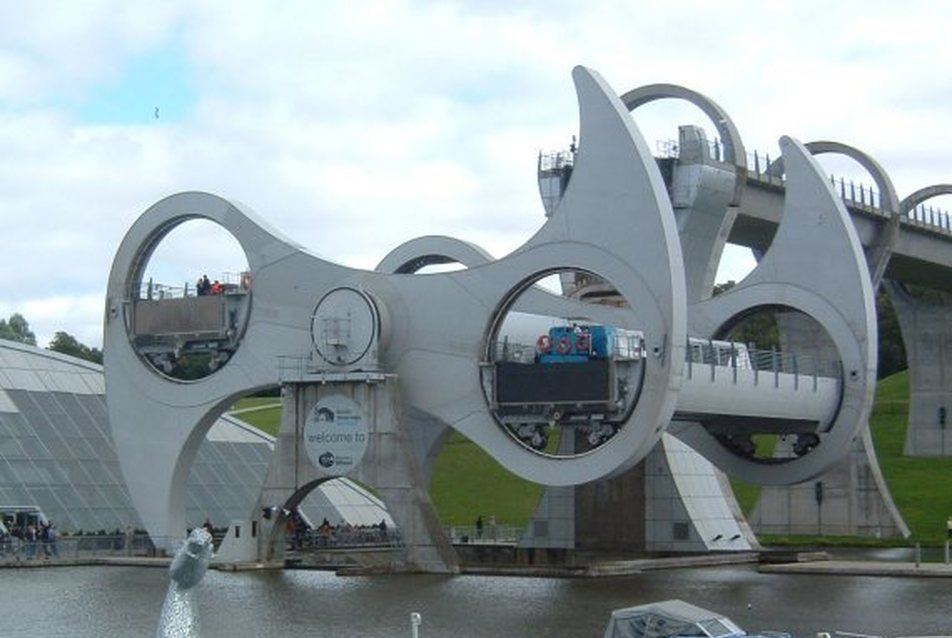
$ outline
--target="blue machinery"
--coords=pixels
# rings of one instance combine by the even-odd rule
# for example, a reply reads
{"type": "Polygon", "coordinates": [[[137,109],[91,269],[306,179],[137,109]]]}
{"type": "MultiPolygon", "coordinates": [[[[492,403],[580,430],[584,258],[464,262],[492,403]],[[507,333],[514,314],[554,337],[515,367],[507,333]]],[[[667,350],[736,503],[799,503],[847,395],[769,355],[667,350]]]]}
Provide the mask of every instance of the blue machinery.
{"type": "MultiPolygon", "coordinates": [[[[876,360],[874,296],[863,251],[844,206],[805,147],[791,138],[781,139],[787,193],[781,225],[754,272],[732,290],[710,299],[699,289],[721,254],[724,209],[712,223],[709,211],[692,210],[677,219],[657,165],[623,103],[596,73],[578,66],[573,73],[579,98],[581,136],[571,175],[542,228],[518,250],[496,261],[471,244],[444,237],[424,237],[395,248],[373,272],[350,269],[317,258],[264,225],[245,207],[206,193],[181,193],[155,203],[133,224],[116,253],[107,290],[104,351],[110,421],[129,491],[150,534],[170,538],[184,533],[184,480],[198,446],[214,419],[240,396],[280,384],[285,388],[284,422],[258,510],[278,504],[290,511],[313,486],[346,473],[377,488],[403,533],[408,563],[420,569],[454,571],[455,561],[439,530],[424,488],[436,454],[450,429],[459,430],[516,475],[550,486],[575,486],[623,474],[647,456],[666,432],[674,434],[727,472],[761,484],[795,483],[816,476],[843,455],[868,416],[874,389],[876,360]],[[159,241],[179,223],[198,217],[215,221],[231,233],[246,251],[252,285],[226,320],[227,354],[205,378],[185,382],[170,375],[162,357],[178,355],[168,347],[157,360],[142,319],[147,301],[140,298],[146,262],[159,241]],[[718,337],[754,309],[779,306],[808,316],[829,341],[832,364],[790,364],[790,353],[771,353],[770,363],[718,337]],[[795,451],[785,458],[760,459],[751,451],[751,436],[762,433],[793,437],[795,451]],[[317,443],[331,439],[352,445],[330,455],[350,462],[330,468],[316,460],[331,457],[317,443]],[[416,277],[422,265],[452,261],[465,265],[464,270],[416,277]],[[562,278],[561,294],[536,284],[555,273],[562,278]],[[355,426],[353,432],[326,437],[329,422],[355,426]],[[347,415],[332,422],[316,415],[347,415]]],[[[270,557],[283,520],[254,520],[249,528],[262,530],[258,557],[270,557]]],[[[716,185],[726,202],[737,195],[729,179],[716,185]]],[[[162,307],[147,312],[161,318],[162,307]]]]}

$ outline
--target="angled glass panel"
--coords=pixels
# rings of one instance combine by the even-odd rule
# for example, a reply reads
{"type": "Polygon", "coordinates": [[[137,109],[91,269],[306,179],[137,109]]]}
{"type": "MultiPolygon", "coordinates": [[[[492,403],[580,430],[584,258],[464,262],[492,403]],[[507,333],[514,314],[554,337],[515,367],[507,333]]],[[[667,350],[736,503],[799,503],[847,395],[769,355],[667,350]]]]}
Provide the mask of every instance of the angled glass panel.
{"type": "Polygon", "coordinates": [[[0,487],[14,484],[19,482],[18,478],[15,474],[13,469],[7,464],[4,458],[0,454],[0,487]]]}
{"type": "Polygon", "coordinates": [[[200,501],[200,496],[195,490],[191,489],[187,489],[186,492],[187,505],[187,509],[194,511],[192,512],[202,509],[204,504],[200,501]]]}
{"type": "Polygon", "coordinates": [[[57,472],[58,468],[55,460],[47,458],[45,459],[33,459],[32,463],[39,475],[41,484],[47,486],[57,484],[63,482],[57,480],[58,476],[57,472]]]}
{"type": "Polygon", "coordinates": [[[108,501],[96,486],[83,486],[77,487],[77,491],[81,494],[83,498],[92,510],[110,510],[111,507],[108,501]]]}
{"type": "Polygon", "coordinates": [[[58,497],[55,489],[51,487],[34,487],[29,490],[37,505],[48,518],[61,519],[66,515],[67,509],[58,497]]]}
{"type": "Polygon", "coordinates": [[[66,413],[63,407],[57,399],[54,393],[48,392],[38,392],[32,393],[31,397],[41,411],[52,419],[65,417],[66,413]]]}
{"type": "Polygon", "coordinates": [[[117,460],[111,460],[100,464],[104,472],[109,476],[111,485],[112,484],[125,486],[125,482],[121,472],[121,469],[117,460]]]}
{"type": "Polygon", "coordinates": [[[204,486],[199,484],[193,484],[186,489],[195,497],[195,506],[199,508],[205,506],[214,506],[217,501],[213,493],[204,486]]]}
{"type": "Polygon", "coordinates": [[[3,421],[10,435],[15,436],[21,436],[31,434],[33,432],[22,413],[18,413],[14,414],[6,414],[2,415],[3,421]]]}
{"type": "Polygon", "coordinates": [[[23,459],[8,459],[9,466],[13,469],[21,484],[25,486],[36,485],[42,485],[46,483],[45,478],[39,470],[35,467],[31,461],[23,459]]]}
{"type": "Polygon", "coordinates": [[[10,388],[15,388],[21,391],[38,391],[43,392],[45,388],[42,381],[33,370],[29,370],[19,369],[15,367],[9,367],[5,369],[5,373],[10,383],[10,388]]]}
{"type": "Polygon", "coordinates": [[[72,485],[77,486],[90,484],[91,480],[79,461],[70,459],[60,460],[60,465],[66,476],[68,482],[72,485]]]}
{"type": "Polygon", "coordinates": [[[107,472],[103,469],[101,464],[94,460],[82,460],[81,464],[83,468],[89,476],[92,482],[97,485],[109,484],[113,482],[107,472]]]}
{"type": "Polygon", "coordinates": [[[88,438],[84,439],[86,443],[94,452],[97,458],[103,461],[107,460],[111,461],[117,458],[114,450],[112,447],[110,442],[100,437],[88,438]]]}
{"type": "Polygon", "coordinates": [[[70,420],[69,424],[63,424],[64,434],[71,436],[87,436],[90,431],[96,429],[91,419],[75,395],[71,394],[56,394],[56,402],[66,417],[70,420]]]}
{"type": "Polygon", "coordinates": [[[203,464],[195,463],[191,469],[190,480],[198,484],[207,485],[213,483],[213,476],[207,464],[203,464]]]}
{"type": "Polygon", "coordinates": [[[8,499],[7,504],[12,505],[30,505],[30,497],[25,487],[21,484],[12,484],[7,486],[8,499]]]}
{"type": "Polygon", "coordinates": [[[56,486],[66,484],[68,480],[65,473],[56,459],[34,459],[33,463],[44,477],[47,485],[56,486]]]}
{"type": "Polygon", "coordinates": [[[220,476],[223,483],[230,485],[241,483],[247,480],[247,474],[243,475],[240,471],[244,463],[236,454],[234,457],[226,462],[219,465],[218,470],[220,476]]]}
{"type": "Polygon", "coordinates": [[[225,485],[220,492],[220,499],[221,505],[229,510],[233,510],[237,508],[241,509],[250,510],[254,503],[254,499],[249,500],[243,491],[237,489],[237,486],[229,485],[225,485]]]}
{"type": "Polygon", "coordinates": [[[19,411],[18,407],[16,405],[6,392],[5,387],[7,386],[3,384],[4,378],[0,377],[0,414],[5,413],[15,413],[19,411]]]}
{"type": "Polygon", "coordinates": [[[109,502],[113,504],[114,508],[118,510],[125,509],[133,509],[132,503],[125,488],[118,485],[111,485],[107,486],[101,486],[100,489],[109,502]]]}
{"type": "Polygon", "coordinates": [[[75,397],[77,402],[81,405],[84,414],[88,415],[90,425],[89,430],[94,430],[101,436],[111,441],[111,432],[109,426],[107,407],[103,395],[80,395],[75,397]]]}
{"type": "Polygon", "coordinates": [[[52,433],[47,436],[42,434],[39,437],[45,447],[49,452],[52,458],[58,459],[71,458],[71,452],[65,441],[58,434],[52,433]]]}
{"type": "Polygon", "coordinates": [[[27,455],[17,438],[6,436],[0,436],[0,457],[7,458],[27,458],[27,455]]]}
{"type": "Polygon", "coordinates": [[[60,495],[62,500],[68,509],[72,512],[88,509],[88,505],[72,485],[65,485],[57,489],[60,495]]]}
{"type": "Polygon", "coordinates": [[[87,442],[83,437],[70,437],[65,440],[67,445],[71,450],[74,457],[79,459],[86,460],[98,461],[99,457],[91,446],[87,442]]]}
{"type": "Polygon", "coordinates": [[[199,448],[198,460],[200,460],[205,463],[218,463],[223,461],[221,454],[218,449],[221,445],[217,442],[205,440],[199,448]]]}
{"type": "Polygon", "coordinates": [[[28,457],[33,459],[46,458],[51,458],[52,456],[47,448],[40,440],[38,436],[24,436],[19,438],[19,442],[27,456],[28,457]]]}

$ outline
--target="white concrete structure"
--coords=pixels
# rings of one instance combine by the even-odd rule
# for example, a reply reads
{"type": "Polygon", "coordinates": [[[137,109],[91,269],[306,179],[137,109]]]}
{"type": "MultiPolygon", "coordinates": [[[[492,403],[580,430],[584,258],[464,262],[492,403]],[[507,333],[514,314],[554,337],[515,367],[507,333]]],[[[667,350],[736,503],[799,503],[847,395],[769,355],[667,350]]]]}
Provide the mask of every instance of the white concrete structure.
{"type": "MultiPolygon", "coordinates": [[[[781,139],[787,174],[786,214],[771,248],[753,274],[732,292],[713,299],[689,298],[677,221],[657,166],[623,103],[596,73],[578,66],[573,73],[580,102],[581,144],[567,190],[539,232],[511,255],[455,272],[406,276],[427,254],[390,257],[377,273],[349,269],[318,259],[269,228],[244,207],[205,193],[182,193],[157,202],[134,223],[119,248],[110,275],[106,301],[105,346],[110,418],[124,475],[147,528],[156,536],[173,537],[184,531],[183,483],[200,441],[219,414],[239,396],[283,382],[300,400],[282,427],[289,453],[273,470],[263,499],[293,499],[335,475],[361,476],[377,488],[401,528],[410,567],[439,571],[453,568],[423,501],[405,496],[424,490],[427,463],[446,426],[459,430],[516,475],[550,486],[577,485],[624,474],[651,452],[674,417],[679,422],[675,433],[722,467],[749,480],[772,484],[813,477],[843,454],[865,420],[871,405],[876,358],[872,291],[861,248],[842,204],[805,148],[790,138],[781,139]],[[144,338],[161,330],[162,307],[138,298],[145,266],[156,245],[175,226],[196,216],[212,220],[231,232],[248,256],[250,287],[223,308],[221,329],[201,328],[229,347],[216,372],[194,382],[175,379],[145,351],[144,338]],[[688,333],[707,339],[753,307],[781,303],[813,316],[830,335],[844,373],[831,381],[814,375],[809,389],[798,372],[770,371],[771,386],[758,373],[710,364],[706,383],[687,374],[688,333]],[[509,311],[556,317],[638,336],[639,343],[625,359],[581,357],[588,367],[506,359],[513,353],[503,331],[509,311]],[[732,415],[745,437],[761,428],[814,436],[813,450],[771,465],[729,452],[718,440],[731,430],[732,415]],[[306,445],[352,435],[321,431],[321,402],[337,395],[356,402],[348,421],[367,419],[367,457],[336,449],[305,457],[306,445]],[[551,294],[532,287],[543,276],[570,270],[609,283],[627,305],[613,306],[551,294]],[[577,371],[602,371],[610,381],[596,400],[552,397],[540,379],[554,373],[582,382],[590,377],[577,371]],[[536,429],[552,422],[572,444],[554,453],[521,442],[511,424],[521,413],[536,429]],[[525,396],[545,396],[508,411],[510,383],[526,377],[525,396]],[[608,433],[585,442],[573,424],[576,416],[608,433]],[[808,241],[830,259],[821,264],[802,248],[808,241]],[[364,397],[362,387],[377,384],[387,392],[364,397]],[[323,384],[338,391],[322,396],[323,384]]],[[[482,262],[482,252],[471,248],[467,258],[482,262]]]]}

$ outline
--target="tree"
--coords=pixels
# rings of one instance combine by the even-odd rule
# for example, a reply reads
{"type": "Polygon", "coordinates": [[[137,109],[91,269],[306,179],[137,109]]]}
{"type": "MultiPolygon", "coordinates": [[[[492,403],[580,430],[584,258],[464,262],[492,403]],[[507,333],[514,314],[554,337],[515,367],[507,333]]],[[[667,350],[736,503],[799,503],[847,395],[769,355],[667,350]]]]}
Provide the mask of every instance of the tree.
{"type": "Polygon", "coordinates": [[[96,363],[102,364],[103,360],[102,352],[98,349],[89,347],[81,343],[73,336],[65,332],[60,331],[55,333],[53,340],[49,343],[48,350],[72,356],[96,363]]]}
{"type": "Polygon", "coordinates": [[[35,346],[36,340],[34,333],[30,330],[29,325],[25,318],[20,313],[14,313],[6,320],[0,319],[0,339],[4,339],[35,346]]]}
{"type": "MultiPolygon", "coordinates": [[[[775,308],[762,308],[742,318],[730,328],[729,333],[723,336],[732,341],[749,345],[753,344],[758,350],[769,350],[780,346],[779,331],[775,315],[775,308]]],[[[714,285],[713,296],[729,291],[736,285],[736,281],[730,280],[723,283],[714,285]]]]}
{"type": "MultiPolygon", "coordinates": [[[[881,379],[907,368],[906,356],[897,316],[885,291],[879,291],[876,298],[876,304],[878,319],[878,371],[877,378],[881,379]]],[[[779,345],[779,331],[772,312],[759,312],[735,325],[728,336],[732,340],[743,343],[755,343],[759,349],[767,349],[779,345]]],[[[938,303],[949,303],[952,299],[940,292],[921,288],[911,287],[909,292],[922,301],[938,303]]],[[[736,285],[733,280],[714,286],[713,295],[728,291],[736,285]]]]}
{"type": "Polygon", "coordinates": [[[881,379],[907,368],[906,354],[897,316],[888,296],[883,290],[877,294],[878,336],[878,371],[877,378],[881,379]]]}

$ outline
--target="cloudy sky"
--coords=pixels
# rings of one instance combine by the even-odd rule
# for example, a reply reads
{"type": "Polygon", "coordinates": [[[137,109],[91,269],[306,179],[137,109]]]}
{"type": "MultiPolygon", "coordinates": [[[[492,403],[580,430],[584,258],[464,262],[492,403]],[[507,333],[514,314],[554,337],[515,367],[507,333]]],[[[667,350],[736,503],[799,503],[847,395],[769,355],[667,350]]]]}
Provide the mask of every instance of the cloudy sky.
{"type": "MultiPolygon", "coordinates": [[[[395,245],[422,234],[447,234],[473,241],[499,257],[518,246],[543,223],[534,175],[538,151],[565,148],[577,130],[577,107],[569,71],[578,63],[597,69],[619,93],[653,82],[677,83],[708,94],[731,114],[748,148],[777,155],[777,138],[787,133],[804,141],[829,138],[863,148],[885,165],[902,197],[927,184],[952,181],[952,43],[952,3],[930,1],[752,2],[543,1],[535,2],[300,1],[138,2],[95,0],[19,2],[0,0],[0,315],[24,314],[43,346],[61,329],[90,345],[101,346],[101,321],[107,275],[122,235],[146,208],[169,193],[200,189],[245,203],[276,227],[326,259],[369,269],[395,245]]],[[[191,282],[198,273],[237,270],[243,261],[229,238],[196,222],[170,235],[155,258],[156,275],[191,282]]],[[[633,116],[650,144],[676,138],[678,123],[708,124],[695,108],[666,100],[637,110],[633,116]]],[[[721,276],[735,278],[749,260],[732,255],[721,276]]],[[[869,180],[847,163],[829,169],[869,180]]]]}

